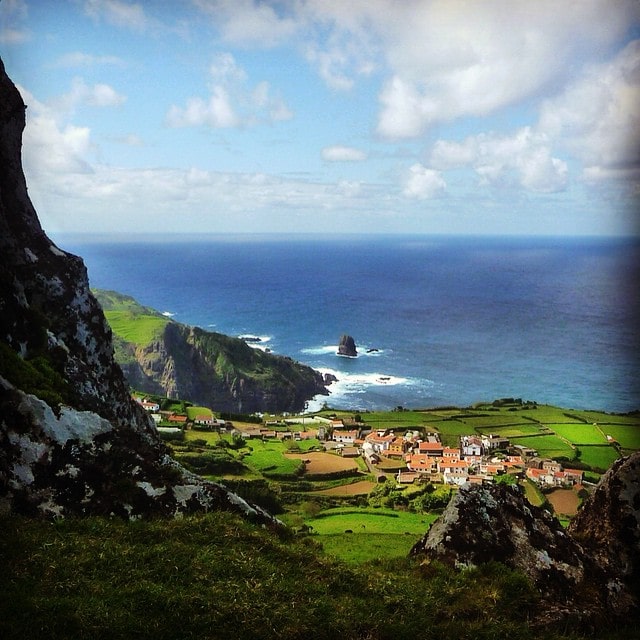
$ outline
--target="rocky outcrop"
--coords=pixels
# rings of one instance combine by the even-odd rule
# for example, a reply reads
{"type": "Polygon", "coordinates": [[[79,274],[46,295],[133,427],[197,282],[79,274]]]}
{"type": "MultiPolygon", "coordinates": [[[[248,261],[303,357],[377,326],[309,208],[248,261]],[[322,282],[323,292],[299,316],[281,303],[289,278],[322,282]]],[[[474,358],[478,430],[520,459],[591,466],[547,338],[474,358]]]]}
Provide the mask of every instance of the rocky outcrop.
{"type": "Polygon", "coordinates": [[[357,357],[357,350],[355,342],[353,337],[345,334],[341,336],[338,348],[337,354],[342,356],[357,357]]]}
{"type": "Polygon", "coordinates": [[[435,559],[458,568],[496,561],[523,572],[529,577],[539,592],[544,605],[537,609],[538,624],[554,624],[561,621],[592,629],[604,624],[606,620],[625,620],[629,615],[639,615],[639,521],[640,497],[638,491],[638,470],[640,458],[639,454],[618,463],[603,477],[594,494],[585,504],[567,532],[547,510],[529,504],[519,486],[465,484],[450,502],[442,515],[410,552],[414,556],[435,559]]]}
{"type": "Polygon", "coordinates": [[[100,307],[90,290],[83,260],[58,249],[43,232],[28,195],[21,163],[21,138],[25,123],[25,105],[0,60],[0,510],[52,517],[73,514],[115,514],[127,517],[174,514],[207,509],[233,509],[265,523],[277,523],[269,514],[252,507],[220,485],[209,483],[187,472],[170,459],[150,420],[130,396],[122,371],[114,360],[111,332],[100,307]]]}
{"type": "Polygon", "coordinates": [[[568,527],[569,534],[578,541],[589,555],[602,569],[608,579],[613,609],[624,611],[626,606],[625,594],[628,589],[640,603],[640,451],[631,456],[617,460],[601,479],[595,490],[585,502],[568,527]]]}

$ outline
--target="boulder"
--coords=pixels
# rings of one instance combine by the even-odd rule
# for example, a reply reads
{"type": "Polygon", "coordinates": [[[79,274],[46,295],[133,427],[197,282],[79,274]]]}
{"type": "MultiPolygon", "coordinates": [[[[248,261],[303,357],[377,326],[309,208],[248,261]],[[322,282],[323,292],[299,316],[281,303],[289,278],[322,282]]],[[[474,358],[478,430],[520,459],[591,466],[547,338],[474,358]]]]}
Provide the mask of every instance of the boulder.
{"type": "Polygon", "coordinates": [[[640,534],[638,479],[640,452],[632,457],[619,461],[601,480],[592,497],[588,499],[568,530],[564,530],[557,519],[545,509],[529,504],[520,486],[465,484],[454,496],[440,517],[409,553],[426,561],[437,560],[458,569],[496,561],[526,574],[540,594],[541,606],[536,609],[534,623],[541,625],[570,624],[590,631],[640,614],[639,546],[640,534]]]}
{"type": "Polygon", "coordinates": [[[353,337],[345,334],[341,336],[338,348],[337,354],[344,356],[355,357],[358,355],[356,345],[353,337]]]}

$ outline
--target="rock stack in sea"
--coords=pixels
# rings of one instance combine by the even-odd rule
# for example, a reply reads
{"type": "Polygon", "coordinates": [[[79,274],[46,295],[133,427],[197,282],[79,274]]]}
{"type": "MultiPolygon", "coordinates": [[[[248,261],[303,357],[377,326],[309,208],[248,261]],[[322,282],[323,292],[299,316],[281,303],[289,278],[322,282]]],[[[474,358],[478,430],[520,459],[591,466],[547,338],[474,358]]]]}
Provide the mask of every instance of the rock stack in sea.
{"type": "Polygon", "coordinates": [[[337,351],[338,355],[353,357],[357,357],[357,350],[355,342],[353,337],[344,333],[341,337],[337,351]]]}

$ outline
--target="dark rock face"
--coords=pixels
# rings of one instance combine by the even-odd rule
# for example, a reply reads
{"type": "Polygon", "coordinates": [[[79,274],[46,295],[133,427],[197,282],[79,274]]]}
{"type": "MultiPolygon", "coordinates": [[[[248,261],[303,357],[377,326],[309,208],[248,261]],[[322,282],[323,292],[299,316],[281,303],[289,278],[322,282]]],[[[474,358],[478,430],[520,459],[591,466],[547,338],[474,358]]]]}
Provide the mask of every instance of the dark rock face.
{"type": "Polygon", "coordinates": [[[263,522],[276,523],[272,517],[247,503],[217,484],[208,483],[186,471],[170,459],[149,418],[130,397],[121,369],[114,361],[111,333],[101,309],[90,291],[83,260],[58,249],[44,233],[28,196],[21,164],[21,138],[25,123],[25,105],[0,60],[0,510],[47,516],[62,516],[72,514],[115,514],[127,517],[174,514],[205,509],[233,509],[263,522]],[[62,402],[42,401],[37,385],[59,388],[62,402]]]}
{"type": "Polygon", "coordinates": [[[338,348],[338,355],[353,357],[357,357],[357,350],[355,342],[352,336],[346,334],[341,336],[338,348]]]}
{"type": "MultiPolygon", "coordinates": [[[[638,602],[640,602],[640,451],[633,455],[616,461],[602,478],[592,495],[587,499],[578,513],[568,526],[568,532],[577,540],[608,576],[613,576],[631,589],[638,602]]],[[[612,594],[616,589],[616,584],[611,584],[612,594]]]]}
{"type": "Polygon", "coordinates": [[[464,485],[424,537],[413,547],[411,554],[441,561],[456,568],[496,561],[526,573],[540,593],[542,602],[536,613],[538,624],[554,624],[563,621],[592,630],[614,620],[625,620],[640,613],[640,544],[640,496],[638,487],[640,452],[618,462],[601,480],[595,492],[572,522],[567,532],[548,511],[529,504],[520,488],[501,485],[464,485]]]}
{"type": "Polygon", "coordinates": [[[493,485],[468,485],[460,489],[441,516],[433,525],[430,530],[412,549],[411,555],[424,554],[458,567],[476,565],[492,561],[497,561],[526,572],[541,589],[560,597],[563,592],[563,585],[568,581],[576,583],[584,578],[583,554],[580,548],[563,530],[559,522],[547,510],[528,504],[519,486],[493,485]]]}

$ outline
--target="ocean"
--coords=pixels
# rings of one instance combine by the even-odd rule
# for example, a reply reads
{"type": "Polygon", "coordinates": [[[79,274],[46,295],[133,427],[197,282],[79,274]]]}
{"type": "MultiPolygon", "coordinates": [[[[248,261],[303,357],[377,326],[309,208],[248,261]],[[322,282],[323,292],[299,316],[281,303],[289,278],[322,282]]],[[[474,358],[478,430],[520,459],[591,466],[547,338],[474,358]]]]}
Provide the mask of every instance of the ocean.
{"type": "Polygon", "coordinates": [[[310,410],[322,405],[359,410],[459,406],[510,396],[573,408],[623,412],[640,409],[640,385],[637,374],[640,357],[638,266],[639,241],[622,239],[401,236],[272,236],[268,235],[148,237],[137,238],[62,236],[54,239],[61,248],[84,257],[92,287],[119,291],[182,322],[230,335],[261,338],[251,344],[295,359],[338,377],[329,396],[310,402],[310,410]],[[359,352],[355,359],[336,355],[342,333],[353,336],[359,352]]]}

